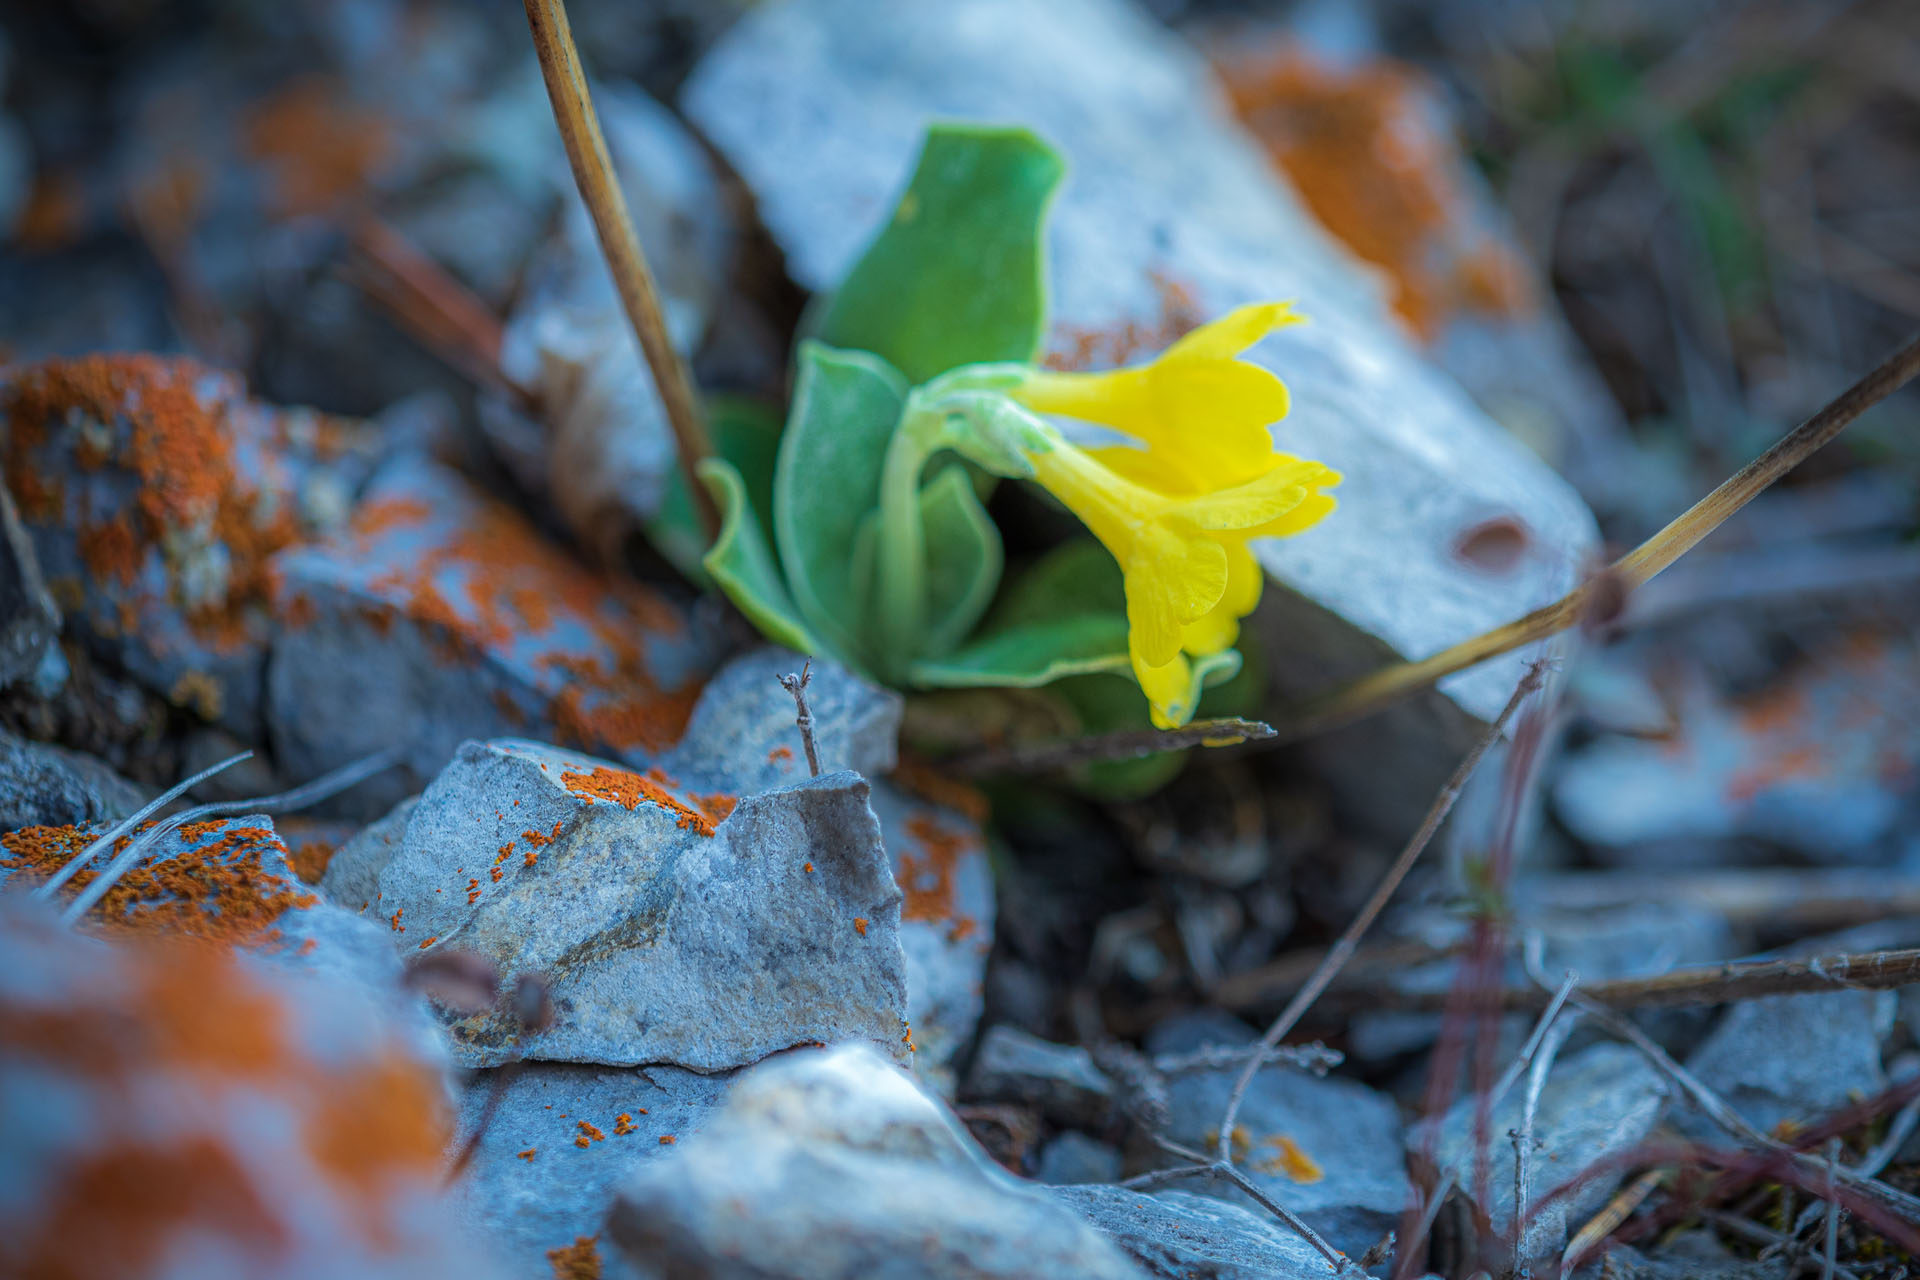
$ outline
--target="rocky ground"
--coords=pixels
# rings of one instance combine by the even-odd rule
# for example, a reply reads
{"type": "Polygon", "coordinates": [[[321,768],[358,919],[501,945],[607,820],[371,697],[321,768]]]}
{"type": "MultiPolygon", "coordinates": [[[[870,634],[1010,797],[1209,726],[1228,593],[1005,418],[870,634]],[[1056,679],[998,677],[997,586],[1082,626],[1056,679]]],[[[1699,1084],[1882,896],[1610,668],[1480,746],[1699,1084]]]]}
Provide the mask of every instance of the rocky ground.
{"type": "MultiPolygon", "coordinates": [[[[0,805],[0,1272],[25,1276],[921,1277],[1908,1276],[1920,1229],[1920,687],[1912,394],[1895,399],[1606,622],[1465,670],[1379,716],[1307,739],[1129,761],[1021,763],[1022,710],[987,724],[965,696],[896,693],[816,659],[800,707],[780,679],[805,667],[688,579],[658,516],[675,467],[672,439],[574,191],[518,10],[390,0],[284,5],[214,0],[177,13],[131,3],[6,12],[0,62],[0,805]],[[1448,823],[1325,990],[1297,999],[1470,752],[1491,741],[1448,823]]],[[[781,401],[792,338],[887,213],[928,121],[961,117],[1026,123],[1069,159],[1051,227],[1052,365],[1121,364],[1246,301],[1293,297],[1312,318],[1255,350],[1291,388],[1290,447],[1340,465],[1342,519],[1258,551],[1270,579],[1240,709],[1264,718],[1392,661],[1422,657],[1558,598],[1871,366],[1919,313],[1910,218],[1915,137],[1912,15],[1892,4],[1700,15],[1688,4],[1523,20],[1504,7],[844,1],[575,3],[574,24],[674,339],[744,421],[781,401]]],[[[1059,513],[1010,495],[994,516],[1044,546],[1059,513]]]]}

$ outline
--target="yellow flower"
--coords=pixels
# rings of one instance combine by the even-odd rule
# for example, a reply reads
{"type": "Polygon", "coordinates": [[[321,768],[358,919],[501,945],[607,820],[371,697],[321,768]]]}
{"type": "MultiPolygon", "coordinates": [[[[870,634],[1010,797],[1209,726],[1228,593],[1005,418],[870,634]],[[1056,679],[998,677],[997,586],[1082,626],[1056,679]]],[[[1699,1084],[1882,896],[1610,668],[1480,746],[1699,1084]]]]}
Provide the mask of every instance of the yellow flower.
{"type": "Polygon", "coordinates": [[[1192,718],[1197,695],[1188,655],[1205,656],[1223,651],[1237,639],[1238,621],[1258,603],[1262,573],[1247,544],[1250,538],[1293,534],[1320,520],[1334,503],[1317,489],[1337,483],[1339,476],[1319,463],[1290,459],[1245,483],[1192,497],[1172,497],[1131,481],[1073,445],[1060,440],[1051,448],[1027,453],[1034,479],[1072,510],[1116,558],[1123,571],[1129,628],[1129,654],[1134,673],[1149,702],[1154,725],[1173,728],[1192,718]]]}
{"type": "Polygon", "coordinates": [[[1290,400],[1286,385],[1271,371],[1236,357],[1278,328],[1303,322],[1287,302],[1246,305],[1189,333],[1147,364],[1094,373],[1035,371],[1007,394],[1030,409],[1108,426],[1132,436],[1144,447],[1114,446],[1090,451],[1111,471],[1148,488],[1175,495],[1196,495],[1247,482],[1295,460],[1275,453],[1268,427],[1288,414],[1290,400]]]}

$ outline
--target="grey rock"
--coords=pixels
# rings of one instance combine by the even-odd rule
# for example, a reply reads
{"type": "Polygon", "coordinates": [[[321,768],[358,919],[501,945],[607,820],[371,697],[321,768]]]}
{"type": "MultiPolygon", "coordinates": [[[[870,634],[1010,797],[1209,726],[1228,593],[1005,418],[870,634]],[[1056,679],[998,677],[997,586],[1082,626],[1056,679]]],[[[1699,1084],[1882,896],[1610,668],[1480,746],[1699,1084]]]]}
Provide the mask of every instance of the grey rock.
{"type": "Polygon", "coordinates": [[[382,468],[370,482],[346,531],[275,557],[276,608],[286,621],[266,671],[266,714],[276,762],[291,777],[310,777],[394,744],[405,744],[404,768],[385,772],[339,799],[338,811],[370,819],[434,778],[463,740],[525,734],[570,742],[605,754],[663,750],[679,737],[699,681],[711,668],[714,646],[672,604],[641,585],[591,572],[503,504],[485,497],[459,475],[422,457],[407,455],[382,468]],[[355,696],[342,696],[343,673],[351,673],[355,696]]]}
{"type": "Polygon", "coordinates": [[[0,483],[0,689],[33,677],[60,631],[61,617],[46,587],[32,543],[27,536],[10,492],[0,483]]]}
{"type": "MultiPolygon", "coordinates": [[[[706,1075],[671,1067],[613,1069],[532,1062],[520,1067],[477,1071],[461,1090],[459,1133],[475,1133],[497,1087],[500,1097],[467,1169],[452,1190],[453,1207],[474,1239],[487,1241],[488,1249],[515,1276],[549,1278],[547,1252],[600,1234],[618,1186],[636,1170],[669,1157],[705,1125],[730,1088],[732,1074],[706,1075]]],[[[612,1262],[612,1249],[601,1248],[602,1261],[612,1262]]]]}
{"type": "Polygon", "coordinates": [[[0,832],[35,825],[68,825],[113,824],[141,807],[149,797],[144,789],[118,775],[109,766],[91,757],[50,744],[30,741],[0,729],[0,832]]]}
{"type": "MultiPolygon", "coordinates": [[[[1555,1063],[1539,1098],[1534,1127],[1535,1147],[1529,1164],[1529,1204],[1535,1204],[1609,1157],[1631,1148],[1650,1136],[1666,1110],[1669,1092],[1666,1079],[1635,1050],[1621,1044],[1600,1043],[1555,1063]]],[[[1545,1207],[1533,1218],[1522,1243],[1523,1257],[1537,1266],[1558,1258],[1569,1237],[1569,1224],[1578,1225],[1600,1209],[1620,1183],[1623,1173],[1597,1175],[1576,1193],[1545,1207]]],[[[1515,1148],[1506,1135],[1520,1125],[1525,1082],[1523,1078],[1494,1109],[1488,1131],[1491,1204],[1477,1207],[1489,1216],[1496,1236],[1511,1231],[1514,1211],[1515,1148]]],[[[1474,1137],[1475,1099],[1457,1102],[1442,1123],[1437,1153],[1439,1167],[1452,1170],[1462,1194],[1471,1194],[1476,1156],[1474,1137]]]]}
{"type": "Polygon", "coordinates": [[[825,1053],[800,1051],[744,1072],[704,1132],[677,1147],[672,1158],[647,1162],[620,1189],[605,1235],[641,1276],[684,1279],[782,1277],[794,1280],[858,1276],[884,1280],[984,1280],[991,1277],[1071,1276],[1099,1280],[1139,1277],[1141,1272],[1077,1214],[992,1164],[938,1102],[869,1047],[845,1046],[825,1053]]]}
{"type": "Polygon", "coordinates": [[[267,550],[327,532],[327,512],[302,504],[301,495],[317,476],[327,475],[351,492],[384,446],[368,424],[252,401],[239,377],[179,357],[95,356],[8,368],[0,393],[18,402],[13,467],[39,476],[33,501],[23,501],[21,516],[50,588],[63,603],[68,631],[154,693],[252,742],[261,738],[261,674],[274,629],[265,588],[267,550]]]}
{"type": "Polygon", "coordinates": [[[1328,1262],[1299,1235],[1274,1222],[1272,1218],[1214,1198],[1173,1190],[1150,1195],[1115,1186],[1056,1187],[1053,1195],[1082,1214],[1152,1275],[1170,1280],[1324,1280],[1333,1273],[1328,1262]]]}
{"type": "Polygon", "coordinates": [[[1114,1183],[1122,1176],[1123,1156],[1117,1149],[1076,1130],[1065,1130],[1047,1143],[1040,1153],[1036,1175],[1038,1181],[1055,1186],[1114,1183]]]}
{"type": "Polygon", "coordinates": [[[334,853],[320,882],[320,888],[336,904],[356,913],[369,910],[379,895],[379,875],[398,849],[405,836],[408,820],[419,799],[416,795],[402,800],[383,816],[366,826],[334,853]]]}
{"type": "MultiPolygon", "coordinates": [[[[917,1069],[949,1093],[948,1066],[972,1040],[982,1006],[985,963],[995,928],[995,897],[984,837],[975,818],[936,801],[918,797],[883,776],[895,768],[901,701],[898,695],[868,683],[830,661],[814,661],[807,691],[822,770],[850,769],[869,778],[871,803],[903,895],[899,933],[907,964],[908,1012],[917,1069]]],[[[691,790],[749,795],[794,783],[808,775],[791,699],[777,683],[778,675],[800,671],[804,659],[781,648],[764,647],[729,662],[704,688],[680,743],[649,762],[691,790]]]]}
{"type": "Polygon", "coordinates": [[[1113,1082],[1094,1065],[1091,1055],[1083,1048],[1054,1044],[1004,1024],[989,1028],[977,1049],[966,1082],[966,1095],[972,1099],[1016,1103],[1036,1108],[1045,1118],[1062,1125],[1097,1126],[1107,1117],[1115,1101],[1113,1082]]]}
{"type": "MultiPolygon", "coordinates": [[[[907,174],[926,123],[937,118],[1023,122],[1062,149],[1070,172],[1050,217],[1051,354],[1126,359],[1121,335],[1158,334],[1256,299],[1295,298],[1313,322],[1274,334],[1251,353],[1289,381],[1294,408],[1276,432],[1283,449],[1322,460],[1345,475],[1338,514],[1301,536],[1259,546],[1262,563],[1281,585],[1263,621],[1287,634],[1286,693],[1307,693],[1392,658],[1423,656],[1531,609],[1563,592],[1598,535],[1586,507],[1555,473],[1478,409],[1459,387],[1423,361],[1396,330],[1374,277],[1321,230],[1228,115],[1218,87],[1199,55],[1122,0],[1070,0],[1039,7],[1013,0],[903,6],[880,0],[783,0],[748,13],[695,69],[681,106],[743,176],[798,282],[816,291],[832,288],[885,217],[907,174]],[[1452,552],[1461,533],[1494,516],[1515,519],[1528,529],[1528,549],[1513,570],[1493,576],[1464,565],[1452,552]]],[[[1356,729],[1320,744],[1325,769],[1387,827],[1420,810],[1476,722],[1492,718],[1519,678],[1524,661],[1515,654],[1453,677],[1382,729],[1356,729]]]]}
{"type": "Polygon", "coordinates": [[[539,1060],[631,1065],[666,1062],[706,1072],[740,1066],[796,1044],[866,1038],[905,1058],[906,987],[899,933],[900,892],[892,877],[863,780],[845,771],[740,799],[717,824],[701,807],[712,799],[577,753],[521,740],[469,743],[419,799],[400,849],[379,873],[374,911],[388,919],[404,952],[452,946],[480,954],[505,975],[533,972],[546,979],[557,1011],[552,1027],[524,1041],[504,1010],[451,1021],[456,1059],[465,1065],[495,1065],[518,1052],[539,1060]]]}
{"type": "MultiPolygon", "coordinates": [[[[1770,1132],[1784,1122],[1805,1123],[1887,1086],[1879,1048],[1882,1006],[1890,993],[1842,990],[1814,995],[1773,996],[1738,1003],[1729,1008],[1709,1036],[1685,1061],[1690,1071],[1760,1130],[1770,1132]]],[[[1704,1136],[1720,1134],[1719,1128],[1690,1110],[1677,1118],[1684,1131],[1704,1136]]]]}
{"type": "MultiPolygon", "coordinates": [[[[1291,1068],[1268,1068],[1256,1076],[1241,1109],[1233,1144],[1240,1165],[1263,1193],[1298,1216],[1334,1246],[1354,1256],[1364,1252],[1392,1227],[1412,1195],[1404,1160],[1402,1128],[1394,1102],[1355,1081],[1333,1077],[1322,1078],[1291,1068]]],[[[1178,1075],[1168,1084],[1172,1113],[1168,1136],[1195,1148],[1212,1149],[1238,1068],[1178,1075]]],[[[1255,1039],[1250,1029],[1193,1020],[1191,1025],[1164,1027],[1147,1042],[1155,1053],[1187,1052],[1210,1044],[1242,1045],[1255,1039]]],[[[1255,1203],[1236,1189],[1199,1179],[1192,1190],[1251,1207],[1255,1203]]]]}

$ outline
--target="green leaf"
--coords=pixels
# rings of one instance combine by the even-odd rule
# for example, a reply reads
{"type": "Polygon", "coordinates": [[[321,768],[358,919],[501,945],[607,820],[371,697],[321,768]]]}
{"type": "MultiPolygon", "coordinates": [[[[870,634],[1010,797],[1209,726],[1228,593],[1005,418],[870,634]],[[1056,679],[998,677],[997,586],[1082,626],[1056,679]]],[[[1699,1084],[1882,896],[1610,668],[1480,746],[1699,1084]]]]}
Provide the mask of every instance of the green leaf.
{"type": "Polygon", "coordinates": [[[1049,145],[1024,128],[948,123],[929,127],[914,173],[893,215],[850,272],[828,307],[816,337],[832,345],[875,352],[895,364],[915,386],[959,364],[1033,360],[1046,333],[1043,225],[1047,208],[1064,172],[1064,161],[1049,145]]]}
{"type": "Polygon", "coordinates": [[[697,470],[721,511],[722,523],[719,535],[701,563],[707,574],[765,637],[804,654],[825,653],[802,621],[786,589],[740,472],[727,461],[709,458],[697,470]]]}
{"type": "Polygon", "coordinates": [[[1078,674],[1129,672],[1124,594],[1121,573],[1109,554],[1094,540],[1080,539],[1052,550],[1011,584],[980,634],[954,653],[917,662],[908,670],[911,682],[924,687],[1035,687],[1078,674]]]}
{"type": "MultiPolygon", "coordinates": [[[[704,400],[708,430],[717,456],[731,465],[744,484],[745,497],[763,530],[770,519],[772,480],[782,423],[777,410],[760,401],[736,395],[717,395],[704,400]]],[[[697,585],[710,585],[701,563],[709,544],[691,500],[682,469],[676,465],[666,478],[659,507],[645,529],[650,542],[672,566],[697,585]]]]}
{"type": "Polygon", "coordinates": [[[864,351],[837,350],[812,341],[801,344],[795,398],[779,447],[772,496],[774,538],[789,590],[808,626],[854,664],[871,670],[873,658],[862,645],[866,584],[854,580],[854,546],[861,523],[877,505],[881,472],[888,445],[904,405],[907,388],[899,373],[883,360],[864,351]]]}
{"type": "Polygon", "coordinates": [[[1001,577],[1005,557],[999,532],[981,504],[968,469],[954,464],[940,471],[918,494],[926,547],[927,633],[919,652],[934,656],[950,651],[971,631],[989,606],[1001,577]]]}

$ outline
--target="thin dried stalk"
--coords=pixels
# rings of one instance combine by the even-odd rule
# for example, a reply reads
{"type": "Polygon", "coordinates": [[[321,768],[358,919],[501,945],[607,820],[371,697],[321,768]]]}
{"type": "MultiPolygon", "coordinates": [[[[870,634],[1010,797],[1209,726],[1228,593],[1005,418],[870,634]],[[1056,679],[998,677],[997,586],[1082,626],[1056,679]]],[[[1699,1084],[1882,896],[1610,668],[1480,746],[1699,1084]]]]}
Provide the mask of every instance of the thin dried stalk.
{"type": "Polygon", "coordinates": [[[1920,373],[1920,336],[1915,336],[1854,385],[1646,541],[1613,564],[1608,572],[1582,585],[1558,601],[1422,660],[1391,665],[1312,703],[1278,726],[1277,740],[1289,741],[1332,729],[1377,712],[1460,671],[1568,629],[1609,598],[1645,584],[1687,552],[1743,506],[1819,449],[1867,410],[1920,373]]]}
{"type": "Polygon", "coordinates": [[[1135,758],[1161,752],[1200,746],[1229,746],[1271,738],[1275,731],[1266,723],[1238,718],[1199,719],[1176,729],[1133,729],[1071,739],[988,748],[942,761],[943,770],[963,776],[1003,775],[1055,770],[1076,764],[1135,758]]]}
{"type": "Polygon", "coordinates": [[[1499,739],[1507,722],[1527,698],[1543,685],[1545,664],[1537,662],[1531,666],[1493,725],[1465,758],[1441,790],[1421,824],[1367,901],[1316,971],[1270,1026],[1238,1076],[1220,1124],[1217,1159],[1230,1162],[1230,1136],[1249,1087],[1269,1051],[1293,1028],[1350,957],[1451,810],[1465,784],[1493,743],[1499,739]]]}
{"type": "Polygon", "coordinates": [[[699,463],[713,454],[686,364],[671,342],[656,287],[615,174],[571,32],[563,0],[523,0],[548,94],[576,182],[589,212],[619,296],[645,356],[676,441],[678,457],[690,497],[709,538],[718,533],[720,517],[711,497],[695,472],[699,463]]]}

